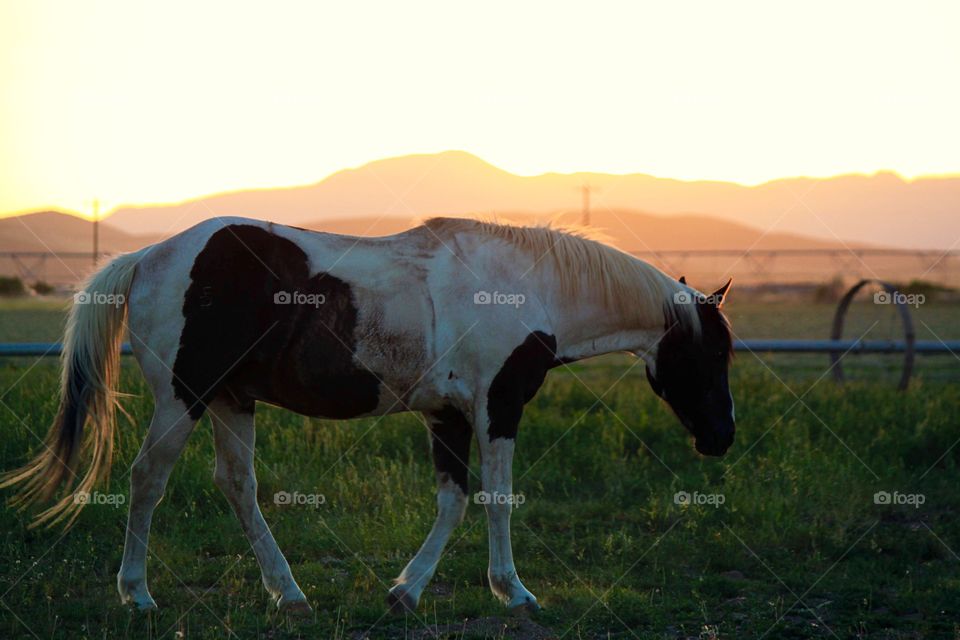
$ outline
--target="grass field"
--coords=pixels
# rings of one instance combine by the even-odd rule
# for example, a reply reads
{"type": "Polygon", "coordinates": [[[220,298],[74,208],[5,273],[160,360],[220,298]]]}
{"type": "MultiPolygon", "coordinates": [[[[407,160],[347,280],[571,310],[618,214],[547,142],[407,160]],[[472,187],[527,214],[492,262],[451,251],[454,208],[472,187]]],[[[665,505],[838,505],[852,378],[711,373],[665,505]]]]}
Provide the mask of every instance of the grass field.
{"type": "MultiPolygon", "coordinates": [[[[435,511],[433,473],[424,428],[414,414],[341,422],[308,419],[266,406],[258,409],[258,475],[261,507],[316,613],[308,620],[288,620],[275,613],[260,582],[259,569],[226,501],[212,483],[213,446],[206,417],[193,435],[154,519],[149,572],[151,591],[162,609],[147,617],[121,607],[115,585],[124,534],[125,508],[91,504],[71,531],[26,530],[27,515],[0,508],[0,638],[301,638],[715,638],[960,638],[960,445],[958,362],[950,356],[921,361],[910,392],[897,394],[883,364],[864,368],[843,388],[829,379],[826,356],[761,357],[743,353],[734,360],[731,383],[737,405],[738,441],[723,460],[698,457],[682,427],[647,387],[642,368],[620,355],[555,370],[526,412],[519,434],[514,490],[526,499],[513,516],[513,540],[519,575],[545,608],[532,619],[508,617],[486,588],[486,527],[482,507],[471,504],[414,616],[385,617],[385,591],[430,530],[435,511]],[[273,495],[279,491],[323,494],[320,506],[275,505],[273,495]],[[875,504],[876,492],[890,493],[917,504],[875,504]],[[676,504],[678,491],[707,500],[710,504],[676,504]]],[[[0,365],[0,466],[11,469],[36,447],[57,407],[56,360],[16,359],[0,365]]],[[[834,306],[731,304],[729,309],[738,337],[826,338],[834,306]]],[[[127,471],[151,415],[152,401],[131,360],[121,382],[134,423],[123,420],[109,493],[127,494],[127,471]]],[[[0,341],[58,340],[62,304],[21,304],[0,310],[0,341]]],[[[960,308],[931,305],[918,311],[918,339],[960,338],[960,308]]],[[[866,308],[847,333],[853,338],[873,323],[866,308]]]]}

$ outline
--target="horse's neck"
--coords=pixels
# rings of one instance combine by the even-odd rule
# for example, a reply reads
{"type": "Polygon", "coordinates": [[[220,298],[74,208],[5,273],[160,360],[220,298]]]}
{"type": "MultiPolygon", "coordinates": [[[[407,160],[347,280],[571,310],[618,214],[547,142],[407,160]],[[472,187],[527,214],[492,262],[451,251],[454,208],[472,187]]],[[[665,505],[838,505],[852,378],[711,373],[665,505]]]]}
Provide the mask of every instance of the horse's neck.
{"type": "MultiPolygon", "coordinates": [[[[538,298],[548,317],[558,343],[558,358],[565,360],[577,360],[610,353],[628,351],[648,359],[656,356],[656,347],[664,331],[661,315],[657,314],[658,318],[653,326],[638,326],[639,319],[626,317],[626,313],[613,310],[592,297],[588,292],[596,291],[597,283],[582,283],[579,288],[584,294],[571,294],[571,287],[565,287],[557,269],[542,264],[542,258],[523,257],[530,262],[521,261],[525,268],[521,277],[530,286],[530,290],[539,292],[538,298]]],[[[514,252],[501,256],[503,263],[515,263],[518,259],[514,252]]],[[[503,245],[497,245],[498,249],[503,249],[503,245]]]]}
{"type": "Polygon", "coordinates": [[[552,316],[558,342],[558,358],[569,361],[582,359],[609,353],[629,351],[643,357],[654,356],[656,345],[663,332],[663,327],[651,327],[647,328],[630,326],[630,322],[617,317],[608,310],[595,305],[574,305],[558,311],[552,316]]]}

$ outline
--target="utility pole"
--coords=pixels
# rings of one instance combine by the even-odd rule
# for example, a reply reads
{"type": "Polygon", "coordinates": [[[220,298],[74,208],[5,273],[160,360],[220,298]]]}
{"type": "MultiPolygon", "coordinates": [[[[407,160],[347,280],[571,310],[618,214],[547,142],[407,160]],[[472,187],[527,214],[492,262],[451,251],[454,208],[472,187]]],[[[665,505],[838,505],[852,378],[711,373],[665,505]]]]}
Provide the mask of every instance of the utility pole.
{"type": "Polygon", "coordinates": [[[590,195],[592,190],[591,186],[587,184],[583,184],[581,188],[582,194],[582,226],[590,226],[590,195]]]}
{"type": "Polygon", "coordinates": [[[98,263],[99,251],[99,202],[96,198],[93,202],[93,265],[95,269],[98,263]]]}

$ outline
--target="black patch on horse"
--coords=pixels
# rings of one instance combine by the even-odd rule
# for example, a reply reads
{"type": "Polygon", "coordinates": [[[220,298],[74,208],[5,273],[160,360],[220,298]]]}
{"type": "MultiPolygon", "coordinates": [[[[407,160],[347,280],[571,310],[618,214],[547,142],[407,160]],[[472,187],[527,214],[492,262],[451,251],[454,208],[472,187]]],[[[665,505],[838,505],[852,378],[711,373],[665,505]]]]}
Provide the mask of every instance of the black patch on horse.
{"type": "Polygon", "coordinates": [[[555,365],[557,344],[555,336],[539,331],[535,331],[527,336],[523,343],[513,351],[493,380],[488,392],[487,409],[490,420],[488,432],[491,442],[496,438],[515,438],[523,407],[536,393],[544,381],[547,371],[555,365]]]}
{"type": "Polygon", "coordinates": [[[173,370],[175,395],[187,404],[191,417],[199,419],[212,399],[222,395],[238,406],[252,408],[253,399],[264,401],[307,415],[334,418],[349,418],[373,411],[379,402],[379,377],[354,362],[357,310],[349,284],[325,272],[310,276],[307,255],[297,244],[254,225],[229,225],[213,234],[194,262],[183,306],[185,322],[173,370]]]}
{"type": "Polygon", "coordinates": [[[430,415],[429,420],[432,442],[432,452],[436,471],[440,474],[447,474],[463,491],[464,495],[468,495],[468,473],[470,442],[472,435],[472,428],[463,413],[453,407],[448,406],[430,415]]]}

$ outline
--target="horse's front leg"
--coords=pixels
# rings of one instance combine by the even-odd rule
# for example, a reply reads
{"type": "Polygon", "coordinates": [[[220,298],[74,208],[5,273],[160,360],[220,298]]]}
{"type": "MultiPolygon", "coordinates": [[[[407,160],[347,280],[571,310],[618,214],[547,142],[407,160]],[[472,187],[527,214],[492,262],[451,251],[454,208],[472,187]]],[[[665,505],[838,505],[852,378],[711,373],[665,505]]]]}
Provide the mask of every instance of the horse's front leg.
{"type": "Polygon", "coordinates": [[[515,444],[516,425],[519,421],[519,414],[511,429],[501,431],[502,424],[491,427],[494,422],[483,419],[487,413],[484,406],[484,412],[478,412],[477,438],[481,459],[482,497],[488,518],[489,554],[488,577],[492,593],[512,609],[525,609],[536,612],[539,608],[536,597],[525,588],[518,576],[514,562],[511,544],[510,529],[511,512],[513,505],[512,466],[515,444]]]}

